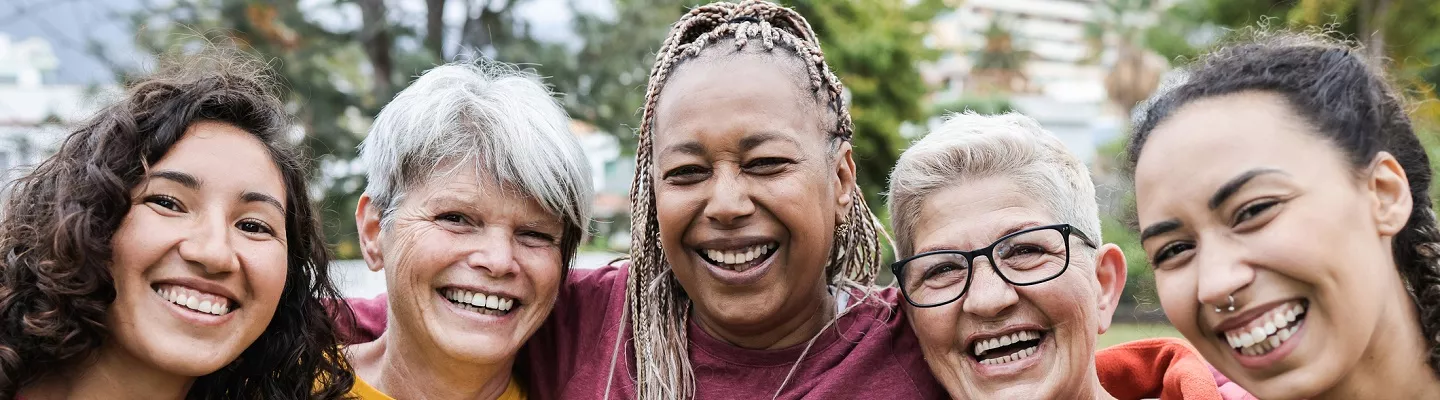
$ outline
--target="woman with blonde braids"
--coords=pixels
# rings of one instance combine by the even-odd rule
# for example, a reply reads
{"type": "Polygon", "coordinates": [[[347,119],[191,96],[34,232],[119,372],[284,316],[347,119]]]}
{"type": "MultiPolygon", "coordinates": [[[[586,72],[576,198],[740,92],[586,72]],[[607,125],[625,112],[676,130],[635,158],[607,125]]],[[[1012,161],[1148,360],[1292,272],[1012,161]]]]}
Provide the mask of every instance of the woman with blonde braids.
{"type": "MultiPolygon", "coordinates": [[[[530,340],[526,355],[530,392],[536,398],[686,399],[691,398],[845,398],[924,399],[944,396],[921,358],[919,348],[898,307],[898,292],[870,286],[880,267],[879,227],[857,187],[850,141],[853,130],[839,81],[826,64],[816,36],[806,21],[794,11],[766,1],[701,5],[680,18],[659,50],[649,82],[639,136],[636,174],[632,192],[632,246],[630,263],[588,271],[572,271],[550,319],[530,340]]],[[[352,301],[364,318],[372,304],[352,301]]]]}

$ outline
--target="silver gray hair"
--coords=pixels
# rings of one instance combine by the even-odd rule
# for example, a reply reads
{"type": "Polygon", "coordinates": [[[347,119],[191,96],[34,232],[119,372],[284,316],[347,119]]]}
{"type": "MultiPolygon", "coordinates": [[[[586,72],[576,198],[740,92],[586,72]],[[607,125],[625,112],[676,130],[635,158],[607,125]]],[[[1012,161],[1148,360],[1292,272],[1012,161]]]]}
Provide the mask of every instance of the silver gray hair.
{"type": "MultiPolygon", "coordinates": [[[[486,61],[482,62],[459,62],[436,67],[424,73],[381,110],[358,150],[369,180],[364,191],[381,212],[382,227],[389,227],[395,209],[408,191],[418,184],[454,171],[454,167],[474,161],[480,174],[537,201],[548,212],[562,219],[567,227],[562,243],[576,247],[591,218],[594,193],[590,168],[578,141],[569,130],[569,119],[551,92],[536,75],[505,63],[486,61]]],[[[575,249],[566,249],[567,268],[575,249]]]]}
{"type": "Polygon", "coordinates": [[[1057,137],[1045,130],[1034,119],[1018,113],[990,116],[968,113],[951,115],[935,130],[915,143],[900,156],[890,178],[888,207],[892,217],[898,257],[908,257],[914,253],[914,232],[924,200],[933,193],[966,182],[992,177],[1003,177],[1011,180],[1062,223],[1071,224],[1097,243],[1102,243],[1096,191],[1088,169],[1057,137]]]}

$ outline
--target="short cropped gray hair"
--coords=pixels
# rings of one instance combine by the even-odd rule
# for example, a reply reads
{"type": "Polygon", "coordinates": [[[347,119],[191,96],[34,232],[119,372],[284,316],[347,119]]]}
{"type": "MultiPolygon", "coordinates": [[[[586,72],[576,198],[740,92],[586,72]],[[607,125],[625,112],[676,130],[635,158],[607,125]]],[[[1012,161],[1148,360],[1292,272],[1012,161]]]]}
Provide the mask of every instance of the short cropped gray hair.
{"type": "Polygon", "coordinates": [[[1003,177],[1014,181],[1020,189],[1038,201],[1060,223],[1070,223],[1097,243],[1102,243],[1096,192],[1087,167],[1056,137],[1042,128],[1034,119],[1017,113],[989,116],[967,112],[952,115],[934,131],[915,143],[901,155],[890,177],[889,202],[899,257],[908,257],[914,253],[914,232],[924,200],[933,193],[966,182],[992,177],[1003,177]]]}
{"type": "Polygon", "coordinates": [[[452,63],[429,70],[396,96],[377,116],[368,135],[360,145],[359,154],[365,166],[368,180],[365,192],[381,212],[382,227],[389,226],[393,212],[408,191],[416,185],[454,169],[438,170],[441,166],[476,161],[480,173],[535,200],[548,212],[562,219],[566,226],[562,241],[567,269],[591,218],[594,193],[589,165],[578,142],[569,129],[569,118],[538,76],[505,63],[486,61],[452,63]]]}

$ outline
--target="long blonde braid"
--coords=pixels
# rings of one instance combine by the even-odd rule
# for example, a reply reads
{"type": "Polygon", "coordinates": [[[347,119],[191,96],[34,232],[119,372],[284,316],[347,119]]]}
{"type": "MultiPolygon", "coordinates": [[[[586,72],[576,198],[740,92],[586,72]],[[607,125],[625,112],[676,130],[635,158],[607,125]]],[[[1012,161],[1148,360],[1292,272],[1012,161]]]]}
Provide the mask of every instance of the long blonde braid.
{"type": "MultiPolygon", "coordinates": [[[[844,101],[843,86],[825,62],[817,37],[807,21],[793,10],[768,2],[750,0],[739,3],[712,3],[693,9],[677,21],[659,50],[649,79],[638,141],[636,171],[632,187],[632,241],[630,274],[626,293],[633,332],[637,374],[637,396],[642,399],[694,398],[695,380],[689,357],[687,329],[690,300],[676,280],[661,250],[652,179],[654,110],[662,88],[677,65],[700,54],[708,45],[732,39],[738,49],[756,40],[767,50],[782,48],[794,52],[805,64],[811,90],[836,120],[830,133],[835,140],[850,141],[854,128],[844,101]]],[[[852,187],[852,207],[846,219],[838,222],[826,278],[833,285],[865,288],[872,284],[880,268],[881,256],[877,234],[883,229],[867,205],[858,187],[852,187]]]]}

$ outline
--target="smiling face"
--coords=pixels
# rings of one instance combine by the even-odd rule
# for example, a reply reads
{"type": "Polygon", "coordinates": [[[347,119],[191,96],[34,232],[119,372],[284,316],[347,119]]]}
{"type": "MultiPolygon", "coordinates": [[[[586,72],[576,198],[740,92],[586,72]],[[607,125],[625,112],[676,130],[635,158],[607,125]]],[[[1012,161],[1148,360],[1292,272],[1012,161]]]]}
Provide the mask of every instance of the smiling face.
{"type": "MultiPolygon", "coordinates": [[[[931,308],[906,307],[929,367],[953,398],[1064,398],[1100,390],[1094,369],[1094,348],[1097,335],[1107,329],[1125,279],[1123,257],[1114,245],[1102,246],[1098,252],[1087,247],[1077,236],[1071,235],[1069,268],[1055,279],[1028,286],[1012,286],[996,275],[984,256],[976,259],[968,291],[957,301],[931,308]]],[[[984,248],[1004,236],[1030,228],[1060,223],[1033,198],[1007,178],[982,178],[937,191],[923,200],[921,214],[913,234],[916,254],[939,250],[971,250],[984,248]]]]}
{"type": "Polygon", "coordinates": [[[1387,154],[1358,175],[1338,150],[1310,127],[1276,94],[1245,92],[1197,100],[1184,106],[1156,128],[1146,143],[1136,168],[1136,186],[1143,245],[1154,266],[1157,288],[1167,316],[1212,365],[1260,398],[1304,398],[1318,395],[1378,356],[1374,349],[1411,338],[1384,333],[1390,331],[1418,330],[1410,301],[1392,260],[1390,240],[1410,216],[1409,189],[1399,168],[1387,154]],[[1228,311],[1230,296],[1234,297],[1235,311],[1228,311]]]}
{"type": "Polygon", "coordinates": [[[490,179],[481,179],[481,172],[472,161],[453,166],[442,166],[427,180],[410,188],[393,211],[389,225],[382,227],[379,214],[368,195],[361,199],[357,214],[365,256],[372,269],[385,269],[392,328],[386,334],[440,349],[441,357],[483,365],[500,365],[512,361],[522,345],[547,317],[558,295],[562,264],[560,244],[563,222],[543,209],[538,202],[490,179]]]}
{"type": "Polygon", "coordinates": [[[822,129],[825,120],[813,94],[805,88],[799,61],[784,53],[760,54],[748,52],[693,60],[682,66],[667,84],[656,107],[654,130],[655,166],[652,173],[661,246],[676,278],[694,302],[700,323],[726,339],[790,326],[813,315],[828,300],[825,273],[838,218],[849,209],[853,174],[848,142],[833,148],[831,135],[822,129]]]}
{"type": "Polygon", "coordinates": [[[275,313],[286,281],[287,263],[285,192],[280,173],[264,145],[252,135],[232,125],[200,121],[191,126],[169,151],[149,168],[147,179],[131,190],[132,205],[112,239],[113,256],[111,266],[117,296],[109,310],[107,324],[116,345],[130,357],[173,374],[196,377],[212,373],[234,360],[263,333],[275,313]]]}

